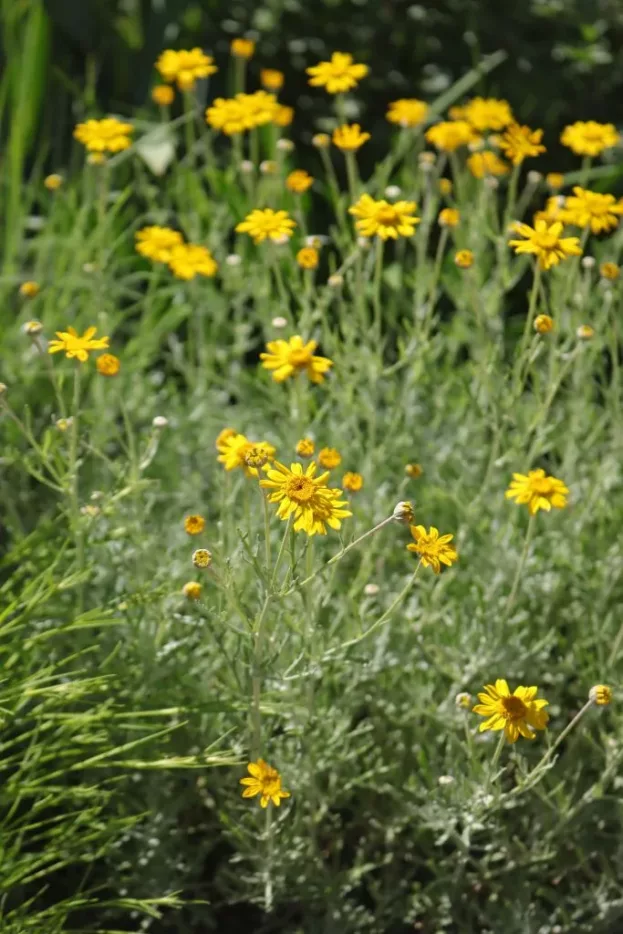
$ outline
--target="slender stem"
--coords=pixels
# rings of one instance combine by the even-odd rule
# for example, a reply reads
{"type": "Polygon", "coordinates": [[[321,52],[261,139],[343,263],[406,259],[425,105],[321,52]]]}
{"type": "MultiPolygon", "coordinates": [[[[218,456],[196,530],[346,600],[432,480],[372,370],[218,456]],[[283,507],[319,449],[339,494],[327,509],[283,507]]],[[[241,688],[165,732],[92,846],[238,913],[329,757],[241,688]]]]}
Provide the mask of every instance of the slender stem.
{"type": "Polygon", "coordinates": [[[522,574],[528,554],[532,536],[534,531],[536,515],[531,515],[528,523],[524,545],[516,572],[511,591],[508,598],[505,609],[503,619],[504,623],[508,618],[511,610],[514,603],[522,574]]]}
{"type": "MultiPolygon", "coordinates": [[[[71,512],[71,522],[75,536],[78,568],[79,572],[83,571],[84,561],[84,546],[82,526],[80,521],[79,500],[78,452],[81,364],[76,362],[74,372],[74,381],[72,405],[72,419],[69,450],[69,473],[71,512]]],[[[80,582],[78,597],[78,612],[82,613],[83,603],[83,584],[80,582]]]]}
{"type": "Polygon", "coordinates": [[[517,793],[534,783],[529,780],[536,778],[538,774],[552,757],[564,740],[580,721],[584,715],[594,704],[594,700],[590,698],[588,700],[559,735],[554,743],[546,752],[528,776],[523,784],[514,789],[512,793],[517,793]]]}
{"type": "Polygon", "coordinates": [[[358,190],[359,185],[356,159],[354,153],[347,150],[345,153],[346,165],[350,197],[353,205],[354,205],[357,200],[358,190]]]}
{"type": "Polygon", "coordinates": [[[383,262],[384,242],[381,238],[377,238],[376,249],[374,280],[374,319],[375,321],[374,328],[377,339],[380,341],[381,335],[382,320],[381,309],[381,291],[383,262]]]}
{"type": "Polygon", "coordinates": [[[264,523],[265,551],[266,569],[267,577],[270,573],[271,561],[270,521],[270,511],[267,497],[263,492],[261,487],[259,487],[263,505],[264,523]]]}
{"type": "Polygon", "coordinates": [[[493,780],[505,742],[505,732],[501,731],[490,765],[487,777],[486,788],[488,790],[493,780]]]}
{"type": "Polygon", "coordinates": [[[541,280],[541,269],[537,263],[534,270],[534,275],[532,287],[529,300],[529,305],[517,360],[517,373],[518,391],[520,391],[523,385],[523,367],[524,359],[528,346],[536,309],[541,280]]]}
{"type": "Polygon", "coordinates": [[[366,630],[358,636],[341,644],[338,649],[343,649],[351,646],[357,644],[369,636],[381,626],[392,614],[397,607],[403,600],[411,589],[414,583],[421,565],[421,559],[417,565],[414,572],[403,589],[398,595],[387,610],[366,630]]]}
{"type": "Polygon", "coordinates": [[[265,827],[266,849],[266,857],[264,871],[264,908],[267,913],[272,912],[273,898],[272,867],[273,857],[273,833],[272,810],[270,802],[266,808],[265,827]]]}

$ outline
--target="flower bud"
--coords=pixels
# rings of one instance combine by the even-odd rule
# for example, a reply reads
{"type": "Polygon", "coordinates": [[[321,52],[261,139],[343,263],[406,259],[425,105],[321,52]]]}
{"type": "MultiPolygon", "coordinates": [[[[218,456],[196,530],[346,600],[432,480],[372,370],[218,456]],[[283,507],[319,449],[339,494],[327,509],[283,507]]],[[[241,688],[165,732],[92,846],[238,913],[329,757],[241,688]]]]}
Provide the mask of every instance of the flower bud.
{"type": "Polygon", "coordinates": [[[212,561],[212,553],[207,549],[198,549],[193,552],[192,558],[192,562],[195,567],[202,569],[208,568],[212,561]]]}
{"type": "Polygon", "coordinates": [[[273,327],[280,329],[285,327],[289,324],[286,318],[282,316],[277,316],[272,319],[272,323],[273,327]]]}
{"type": "Polygon", "coordinates": [[[554,321],[549,315],[541,314],[534,319],[534,328],[537,333],[542,334],[550,333],[554,328],[554,321]]]}
{"type": "Polygon", "coordinates": [[[41,333],[43,326],[41,322],[35,320],[26,322],[23,329],[26,334],[30,336],[35,336],[41,333]]]}
{"type": "Polygon", "coordinates": [[[602,684],[592,686],[589,692],[589,699],[597,705],[602,706],[609,705],[612,701],[612,691],[609,686],[602,684]]]}
{"type": "Polygon", "coordinates": [[[289,153],[293,151],[295,147],[293,141],[284,138],[278,140],[276,146],[278,150],[282,152],[289,153]]]}
{"type": "Polygon", "coordinates": [[[183,587],[182,591],[184,595],[189,599],[195,601],[199,599],[201,595],[202,589],[202,585],[198,582],[192,581],[188,581],[183,587]]]}
{"type": "Polygon", "coordinates": [[[397,521],[409,524],[413,522],[414,518],[414,511],[413,504],[409,501],[401,501],[394,507],[393,514],[393,518],[397,521]]]}
{"type": "Polygon", "coordinates": [[[159,429],[163,428],[168,426],[169,422],[165,416],[155,416],[152,421],[152,426],[159,429]]]}
{"type": "Polygon", "coordinates": [[[396,185],[388,185],[384,191],[385,197],[392,200],[399,198],[402,192],[401,188],[396,185]]]}
{"type": "Polygon", "coordinates": [[[472,700],[472,696],[467,692],[461,692],[456,695],[455,700],[455,706],[459,709],[467,709],[471,706],[472,700]]]}

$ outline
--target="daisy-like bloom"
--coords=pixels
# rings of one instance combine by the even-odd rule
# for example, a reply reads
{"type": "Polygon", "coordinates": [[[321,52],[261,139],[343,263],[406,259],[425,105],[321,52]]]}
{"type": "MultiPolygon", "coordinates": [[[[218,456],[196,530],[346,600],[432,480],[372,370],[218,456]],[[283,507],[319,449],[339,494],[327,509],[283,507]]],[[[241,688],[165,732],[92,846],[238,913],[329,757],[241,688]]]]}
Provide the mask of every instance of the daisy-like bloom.
{"type": "Polygon", "coordinates": [[[428,104],[421,100],[417,99],[400,99],[389,104],[389,108],[386,115],[387,120],[404,128],[412,128],[421,125],[426,119],[428,112],[428,104]]]}
{"type": "Polygon", "coordinates": [[[255,209],[248,214],[245,219],[236,226],[236,232],[249,234],[257,246],[268,238],[275,242],[280,242],[284,238],[290,238],[296,225],[295,221],[291,219],[287,211],[281,210],[276,211],[270,208],[255,209]]]}
{"type": "Polygon", "coordinates": [[[271,801],[276,807],[280,806],[281,800],[290,797],[290,793],[282,789],[280,773],[260,758],[255,762],[249,763],[247,767],[250,777],[240,778],[240,784],[246,786],[242,794],[245,799],[260,795],[260,806],[265,809],[271,801]]]}
{"type": "Polygon", "coordinates": [[[40,291],[40,286],[37,282],[30,280],[22,283],[19,289],[19,294],[23,297],[28,298],[32,298],[36,296],[40,291]]]}
{"type": "Polygon", "coordinates": [[[560,238],[564,226],[559,220],[550,225],[544,220],[536,220],[534,229],[526,224],[518,222],[514,224],[514,229],[524,240],[510,240],[509,245],[513,247],[517,254],[532,254],[536,256],[540,270],[547,270],[568,257],[581,255],[582,251],[579,239],[575,237],[560,238]]]}
{"type": "Polygon", "coordinates": [[[287,127],[292,123],[294,116],[294,110],[292,107],[278,104],[275,109],[272,118],[272,122],[278,126],[283,127],[287,127]]]}
{"type": "Polygon", "coordinates": [[[485,685],[484,692],[478,694],[479,704],[474,706],[472,711],[487,718],[479,727],[479,732],[504,730],[505,736],[509,743],[515,743],[520,735],[529,740],[535,739],[535,732],[546,728],[550,715],[543,709],[548,705],[548,701],[536,698],[538,687],[534,686],[529,687],[519,686],[511,693],[505,679],[498,679],[494,684],[485,685]]]}
{"type": "Polygon", "coordinates": [[[536,315],[534,322],[534,329],[541,335],[547,334],[552,332],[554,328],[554,321],[549,315],[543,314],[536,315]]]}
{"type": "Polygon", "coordinates": [[[412,479],[418,479],[423,473],[423,469],[419,463],[410,463],[405,466],[405,472],[408,477],[412,479]]]}
{"type": "Polygon", "coordinates": [[[602,706],[609,705],[612,701],[613,693],[612,695],[612,690],[609,686],[602,684],[592,686],[589,692],[589,699],[597,705],[602,706]]]}
{"type": "Polygon", "coordinates": [[[620,275],[620,268],[615,262],[605,262],[600,265],[599,269],[601,277],[610,281],[616,281],[620,275]]]}
{"type": "Polygon", "coordinates": [[[168,106],[172,104],[175,96],[175,91],[171,86],[164,84],[153,86],[151,93],[152,100],[160,106],[168,106]]]}
{"type": "Polygon", "coordinates": [[[264,468],[267,478],[260,480],[260,486],[272,491],[267,495],[270,502],[279,504],[277,514],[280,519],[287,520],[292,516],[294,520],[293,527],[295,531],[304,531],[310,536],[317,534],[326,534],[328,526],[337,531],[341,526],[341,520],[353,514],[347,509],[348,503],[341,500],[342,490],[327,487],[328,471],[316,477],[317,464],[312,460],[304,471],[301,463],[292,463],[290,469],[276,460],[273,464],[264,468]]]}
{"type": "Polygon", "coordinates": [[[193,552],[192,561],[195,567],[202,569],[208,568],[212,561],[212,553],[207,549],[198,549],[193,552]]]}
{"type": "Polygon", "coordinates": [[[198,514],[193,514],[185,517],[184,522],[184,528],[188,535],[199,535],[204,529],[206,524],[204,517],[198,514]]]}
{"type": "Polygon", "coordinates": [[[499,144],[505,155],[515,165],[519,165],[528,157],[534,157],[546,151],[546,147],[541,144],[543,129],[531,130],[528,126],[512,123],[506,129],[500,140],[499,144]]]}
{"type": "Polygon", "coordinates": [[[306,69],[307,74],[311,76],[309,82],[310,86],[323,87],[329,94],[334,94],[346,92],[356,87],[359,81],[367,75],[369,70],[367,65],[354,63],[351,54],[334,51],[330,61],[322,62],[306,69]]]}
{"type": "Polygon", "coordinates": [[[251,94],[236,95],[241,99],[242,105],[246,112],[246,116],[249,130],[267,124],[275,118],[276,112],[279,106],[275,95],[262,90],[259,90],[251,94]]]}
{"type": "Polygon", "coordinates": [[[230,45],[230,51],[233,56],[247,60],[248,60],[253,56],[255,49],[255,42],[251,40],[242,38],[234,38],[230,45]]]}
{"type": "Polygon", "coordinates": [[[467,121],[479,132],[490,130],[501,130],[514,121],[509,102],[500,99],[476,97],[469,101],[462,109],[462,119],[467,121]]]}
{"type": "Polygon", "coordinates": [[[546,175],[545,179],[546,183],[550,189],[555,190],[559,190],[564,184],[564,175],[561,173],[555,172],[551,172],[546,175]]]}
{"type": "Polygon", "coordinates": [[[313,383],[322,383],[333,362],[328,358],[314,355],[318,342],[311,340],[304,344],[303,337],[296,335],[287,340],[281,339],[269,342],[266,344],[267,351],[260,354],[263,368],[272,371],[272,379],[277,382],[282,382],[293,376],[305,372],[313,383]]]}
{"type": "Polygon", "coordinates": [[[314,441],[310,438],[303,438],[297,442],[295,450],[298,456],[306,458],[313,456],[315,449],[314,441]]]}
{"type": "Polygon", "coordinates": [[[127,149],[131,144],[130,136],[134,130],[133,124],[125,123],[114,118],[106,118],[99,120],[91,119],[76,126],[73,134],[75,138],[85,146],[87,150],[94,153],[117,152],[127,149]]]}
{"type": "Polygon", "coordinates": [[[176,81],[179,89],[183,91],[191,90],[194,86],[197,79],[205,78],[214,73],[218,70],[212,57],[203,53],[200,48],[196,47],[190,50],[167,50],[163,51],[156,62],[156,66],[164,81],[170,84],[176,81]]]}
{"type": "Polygon", "coordinates": [[[149,226],[141,229],[135,233],[136,245],[136,251],[147,258],[157,262],[168,263],[170,259],[173,248],[183,244],[183,238],[180,232],[167,227],[149,226]]]}
{"type": "Polygon", "coordinates": [[[398,201],[392,204],[384,200],[376,201],[367,194],[363,194],[355,205],[349,208],[349,213],[358,218],[355,225],[359,235],[366,237],[378,236],[383,240],[412,236],[415,231],[415,227],[420,221],[419,217],[414,216],[417,206],[415,202],[407,201],[398,201]]]}
{"type": "Polygon", "coordinates": [[[342,151],[357,151],[364,143],[370,139],[370,134],[366,132],[362,132],[359,124],[345,124],[333,130],[332,140],[334,145],[342,151]]]}
{"type": "Polygon", "coordinates": [[[287,189],[292,192],[300,194],[306,192],[311,186],[314,180],[312,176],[304,170],[294,170],[286,177],[285,184],[287,189]]]}
{"type": "Polygon", "coordinates": [[[454,262],[459,268],[466,269],[470,268],[474,262],[474,255],[472,251],[467,249],[459,250],[455,255],[454,262]]]}
{"type": "Polygon", "coordinates": [[[393,511],[393,519],[404,524],[411,524],[414,520],[414,509],[413,504],[409,501],[402,501],[397,503],[393,511]]]}
{"type": "Polygon", "coordinates": [[[458,210],[453,208],[443,208],[438,215],[438,222],[440,226],[445,227],[453,228],[457,227],[460,221],[460,214],[458,210]]]}
{"type": "Polygon", "coordinates": [[[341,464],[342,458],[336,448],[324,448],[319,451],[318,458],[319,465],[327,469],[333,469],[341,464]]]}
{"type": "Polygon", "coordinates": [[[565,127],[560,138],[561,143],[569,148],[577,155],[593,157],[599,155],[605,150],[618,144],[620,138],[614,124],[602,124],[595,121],[579,121],[565,127]]]}
{"type": "Polygon", "coordinates": [[[216,439],[215,443],[217,450],[220,450],[220,446],[224,444],[224,442],[238,434],[236,430],[230,427],[225,427],[227,428],[222,429],[216,439]]]}
{"type": "Polygon", "coordinates": [[[423,566],[432,568],[435,574],[439,574],[441,570],[441,565],[451,566],[459,557],[454,546],[450,544],[454,536],[450,534],[440,536],[437,528],[431,526],[428,533],[423,525],[410,526],[410,532],[415,542],[406,545],[407,549],[419,555],[423,566]]]}
{"type": "Polygon", "coordinates": [[[577,329],[576,334],[579,339],[587,341],[593,339],[595,332],[593,327],[587,324],[581,324],[577,329]]]}
{"type": "Polygon", "coordinates": [[[509,169],[507,164],[494,153],[489,150],[473,153],[467,160],[467,165],[472,175],[476,178],[481,179],[487,176],[502,176],[508,173],[509,169]]]}
{"type": "Polygon", "coordinates": [[[63,178],[60,174],[54,173],[45,177],[44,181],[44,185],[49,191],[54,191],[60,188],[63,183],[63,178]]]}
{"type": "Polygon", "coordinates": [[[453,184],[451,180],[446,178],[440,178],[438,182],[438,186],[440,193],[444,196],[449,196],[452,192],[453,188],[453,184]]]}
{"type": "Polygon", "coordinates": [[[623,213],[623,200],[616,201],[613,195],[594,192],[575,186],[573,190],[573,195],[566,198],[564,208],[567,222],[580,227],[589,227],[592,233],[597,234],[610,231],[618,226],[620,217],[623,213]]]}
{"type": "Polygon", "coordinates": [[[447,152],[453,152],[461,147],[477,141],[479,137],[470,123],[465,120],[457,120],[440,122],[429,128],[425,135],[426,140],[433,145],[439,150],[447,152]]]}
{"type": "Polygon", "coordinates": [[[66,332],[56,332],[57,340],[50,341],[47,352],[51,354],[63,351],[67,358],[75,358],[80,362],[87,362],[90,351],[108,349],[109,337],[95,338],[97,327],[89,327],[81,337],[71,325],[66,332]]]}
{"type": "Polygon", "coordinates": [[[195,601],[199,599],[201,595],[202,591],[202,585],[198,582],[193,581],[189,581],[183,586],[182,591],[185,597],[191,600],[195,601]]]}
{"type": "Polygon", "coordinates": [[[305,247],[297,252],[296,259],[299,266],[304,269],[313,270],[317,268],[319,261],[319,254],[317,249],[313,247],[305,247]]]}
{"type": "Polygon", "coordinates": [[[96,359],[96,367],[99,374],[108,377],[114,377],[120,372],[121,364],[119,359],[114,354],[104,353],[96,359]]]}
{"type": "Polygon", "coordinates": [[[505,493],[505,497],[514,500],[517,505],[527,505],[531,517],[542,509],[549,512],[553,508],[564,508],[567,504],[567,497],[569,490],[562,480],[546,474],[544,469],[531,470],[527,475],[515,473],[508,489],[505,493]]]}
{"type": "Polygon", "coordinates": [[[362,475],[356,472],[346,472],[341,483],[345,489],[351,492],[357,492],[361,490],[364,482],[362,475]]]}
{"type": "MultiPolygon", "coordinates": [[[[233,435],[224,436],[220,442],[217,438],[218,461],[222,464],[227,472],[239,468],[243,468],[247,476],[258,477],[258,472],[256,468],[248,464],[246,458],[252,453],[256,455],[261,454],[266,461],[271,461],[276,452],[274,446],[265,441],[257,442],[252,442],[243,434],[234,432],[233,435]]],[[[225,433],[221,432],[220,438],[225,433]]]]}
{"type": "Polygon", "coordinates": [[[206,122],[213,128],[219,130],[229,136],[245,132],[250,128],[247,109],[240,94],[236,98],[229,99],[217,97],[205,112],[206,122]]]}
{"type": "Polygon", "coordinates": [[[260,80],[263,87],[267,90],[273,92],[277,92],[283,87],[284,81],[284,75],[281,71],[273,69],[261,69],[260,74],[260,80]]]}
{"type": "Polygon", "coordinates": [[[185,280],[190,280],[199,275],[210,278],[214,276],[218,270],[218,265],[209,250],[202,245],[188,244],[184,244],[173,247],[168,262],[169,267],[176,277],[185,280]]]}

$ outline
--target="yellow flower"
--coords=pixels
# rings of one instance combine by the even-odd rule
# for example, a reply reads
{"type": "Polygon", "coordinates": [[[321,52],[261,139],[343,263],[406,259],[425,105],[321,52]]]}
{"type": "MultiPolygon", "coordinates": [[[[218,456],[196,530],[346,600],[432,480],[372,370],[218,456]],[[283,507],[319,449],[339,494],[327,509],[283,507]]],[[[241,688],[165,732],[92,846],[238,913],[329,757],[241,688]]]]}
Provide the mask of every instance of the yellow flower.
{"type": "Polygon", "coordinates": [[[612,690],[609,686],[602,684],[592,686],[589,692],[589,699],[597,705],[602,706],[609,705],[612,701],[612,690]]]}
{"type": "Polygon", "coordinates": [[[318,459],[319,464],[326,469],[333,469],[341,464],[342,458],[336,448],[324,448],[319,451],[318,459]]]}
{"type": "Polygon", "coordinates": [[[435,574],[439,574],[441,570],[441,565],[450,566],[459,558],[455,548],[451,543],[454,535],[448,534],[440,536],[437,528],[431,526],[428,533],[423,525],[409,526],[414,542],[407,545],[407,549],[419,555],[423,566],[432,568],[435,574]]]}
{"type": "Polygon", "coordinates": [[[198,514],[192,514],[185,517],[184,522],[184,528],[188,535],[194,535],[200,534],[204,530],[206,523],[204,517],[198,514]]]}
{"type": "Polygon", "coordinates": [[[410,463],[405,466],[405,471],[406,475],[412,479],[418,479],[423,473],[423,469],[420,464],[416,463],[410,463]]]}
{"type": "Polygon", "coordinates": [[[129,137],[134,131],[133,125],[129,123],[124,123],[114,118],[106,118],[99,120],[92,119],[77,125],[74,131],[74,137],[85,146],[88,151],[97,153],[122,151],[130,147],[131,143],[129,137]]]}
{"type": "Polygon", "coordinates": [[[300,194],[306,192],[311,186],[314,180],[312,176],[304,170],[294,170],[286,177],[285,184],[287,189],[292,192],[300,194]]]}
{"type": "Polygon", "coordinates": [[[399,125],[405,128],[410,128],[415,127],[423,123],[426,119],[429,107],[424,101],[417,99],[400,99],[389,104],[389,108],[386,115],[388,121],[399,125]]]}
{"type": "Polygon", "coordinates": [[[306,458],[313,456],[315,449],[314,441],[310,438],[303,438],[297,442],[296,449],[295,449],[298,456],[306,458]]]}
{"type": "Polygon", "coordinates": [[[568,196],[565,200],[564,211],[567,222],[580,227],[589,227],[592,232],[597,234],[609,231],[618,226],[620,216],[623,212],[623,199],[617,202],[612,194],[602,194],[586,190],[576,185],[573,189],[573,196],[568,196]]]}
{"type": "Polygon", "coordinates": [[[203,53],[200,48],[196,47],[190,50],[166,50],[162,52],[155,65],[165,82],[170,83],[176,81],[179,89],[185,91],[193,88],[197,79],[204,78],[214,73],[218,70],[212,57],[203,53]]]}
{"type": "Polygon", "coordinates": [[[248,60],[253,56],[255,49],[255,42],[251,40],[242,38],[234,38],[230,45],[230,51],[233,56],[248,60]]]}
{"type": "Polygon", "coordinates": [[[226,435],[222,431],[217,440],[218,461],[223,464],[225,470],[230,471],[242,467],[247,476],[258,477],[258,470],[251,465],[247,464],[246,459],[250,452],[259,453],[268,461],[272,459],[276,452],[274,446],[265,441],[257,442],[250,441],[244,434],[235,433],[226,435]]]}
{"type": "Polygon", "coordinates": [[[536,698],[539,689],[535,686],[530,687],[518,686],[512,694],[505,679],[497,679],[494,685],[485,685],[484,692],[478,694],[480,703],[474,706],[472,711],[487,718],[479,727],[479,732],[504,730],[505,736],[508,742],[515,743],[520,735],[529,740],[535,739],[535,731],[545,729],[550,715],[543,709],[548,705],[548,701],[536,698]]]}
{"type": "Polygon", "coordinates": [[[321,149],[325,149],[329,147],[331,142],[329,134],[324,133],[317,133],[312,138],[312,144],[317,148],[321,149]]]}
{"type": "Polygon", "coordinates": [[[273,115],[272,120],[277,126],[284,127],[288,126],[292,123],[294,116],[294,110],[292,107],[284,105],[277,105],[273,115]]]}
{"type": "Polygon", "coordinates": [[[173,102],[175,95],[174,89],[168,85],[164,84],[153,86],[151,93],[151,97],[154,102],[163,107],[171,105],[173,102]]]}
{"type": "Polygon", "coordinates": [[[541,509],[549,512],[553,507],[561,509],[567,505],[567,496],[569,491],[564,482],[552,476],[547,475],[543,469],[529,471],[528,475],[514,473],[512,482],[505,494],[506,498],[513,499],[517,505],[528,505],[529,515],[534,515],[541,509]]]}
{"type": "Polygon", "coordinates": [[[556,172],[551,172],[546,175],[545,180],[547,185],[553,190],[557,190],[564,186],[564,174],[556,172]]]}
{"type": "Polygon", "coordinates": [[[474,255],[472,251],[467,249],[459,250],[455,255],[454,262],[459,268],[466,269],[470,268],[474,262],[474,255]]]}
{"type": "Polygon", "coordinates": [[[508,158],[516,165],[521,164],[526,157],[534,157],[546,151],[546,147],[541,144],[541,140],[543,133],[543,129],[531,130],[528,126],[511,123],[506,129],[500,140],[500,147],[508,158]]]}
{"type": "Polygon", "coordinates": [[[64,432],[68,430],[71,426],[73,422],[73,417],[67,418],[60,418],[55,421],[55,426],[59,431],[64,432]]]}
{"type": "Polygon", "coordinates": [[[296,224],[290,217],[287,211],[282,210],[276,211],[270,208],[264,209],[255,209],[241,222],[235,228],[236,232],[249,234],[253,239],[256,245],[269,238],[273,241],[278,242],[285,238],[291,237],[296,224]]]}
{"type": "Polygon", "coordinates": [[[220,446],[227,440],[237,435],[238,433],[234,428],[227,427],[222,429],[216,439],[215,443],[217,450],[220,450],[220,446]]]}
{"type": "Polygon", "coordinates": [[[67,358],[75,358],[80,362],[86,362],[90,351],[108,349],[109,337],[95,338],[97,327],[89,327],[81,338],[71,325],[66,332],[56,332],[58,340],[51,340],[48,347],[48,353],[54,353],[64,351],[67,358]]]}
{"type": "Polygon", "coordinates": [[[200,598],[202,591],[202,586],[200,583],[193,581],[188,581],[184,586],[182,590],[184,596],[191,600],[197,600],[200,598]]]}
{"type": "Polygon", "coordinates": [[[107,377],[114,377],[119,373],[121,366],[120,361],[114,354],[104,353],[96,359],[96,367],[100,375],[107,377]]]}
{"type": "Polygon", "coordinates": [[[276,92],[280,90],[284,83],[284,74],[280,71],[272,69],[261,69],[260,74],[260,80],[263,87],[267,90],[272,92],[276,92]]]}
{"type": "Polygon", "coordinates": [[[250,128],[247,109],[241,99],[242,95],[232,99],[216,98],[205,114],[207,123],[212,127],[221,131],[227,135],[233,135],[244,132],[250,128]]]}
{"type": "Polygon", "coordinates": [[[168,263],[171,257],[171,253],[174,248],[183,244],[183,237],[179,232],[167,227],[153,226],[143,228],[136,232],[136,250],[145,257],[157,262],[168,263]]]}
{"type": "Polygon", "coordinates": [[[370,134],[366,132],[362,132],[359,124],[353,124],[351,125],[345,124],[333,130],[332,140],[335,146],[343,151],[356,151],[370,138],[370,134]]]}
{"type": "Polygon", "coordinates": [[[534,328],[540,335],[551,333],[554,328],[554,321],[549,315],[543,314],[536,315],[534,322],[534,328]]]}
{"type": "Polygon", "coordinates": [[[290,797],[290,793],[281,788],[281,777],[278,771],[267,764],[261,757],[255,762],[249,763],[247,767],[250,777],[240,778],[240,784],[246,786],[242,794],[245,799],[260,795],[260,806],[265,809],[271,801],[276,807],[280,806],[281,800],[290,797]]]}
{"type": "Polygon", "coordinates": [[[620,267],[616,263],[610,262],[604,262],[599,266],[600,275],[605,279],[612,281],[618,280],[620,273],[620,267]]]}
{"type": "Polygon", "coordinates": [[[305,247],[297,252],[296,257],[297,262],[302,269],[313,270],[317,268],[319,261],[319,254],[317,249],[313,247],[305,247]]]}
{"type": "Polygon", "coordinates": [[[440,226],[453,228],[457,227],[460,221],[460,214],[458,210],[453,208],[445,208],[440,211],[438,218],[438,222],[440,226]]]}
{"type": "Polygon", "coordinates": [[[282,382],[295,375],[305,372],[313,383],[320,383],[324,381],[324,376],[333,364],[331,360],[325,357],[313,355],[318,343],[312,339],[304,344],[302,336],[296,335],[287,340],[281,339],[269,342],[266,346],[267,351],[260,354],[263,368],[273,371],[272,377],[275,382],[282,382]]]}
{"type": "Polygon", "coordinates": [[[479,132],[490,130],[501,130],[514,121],[509,102],[500,99],[476,97],[468,102],[462,109],[462,119],[467,121],[479,132]]]}
{"type": "Polygon", "coordinates": [[[454,152],[459,148],[473,142],[477,141],[479,137],[474,130],[471,124],[463,120],[441,122],[429,128],[425,135],[426,140],[440,150],[448,152],[454,152]]]}
{"type": "Polygon", "coordinates": [[[367,194],[363,194],[355,205],[349,208],[349,213],[357,217],[356,228],[361,235],[367,237],[378,236],[383,240],[390,238],[407,237],[413,234],[420,219],[412,214],[417,208],[416,202],[404,201],[398,201],[392,204],[384,200],[376,201],[367,194]]]}
{"type": "Polygon", "coordinates": [[[60,188],[63,182],[63,177],[59,174],[54,173],[47,176],[44,180],[44,185],[49,191],[54,191],[60,188]]]}
{"type": "Polygon", "coordinates": [[[440,178],[438,182],[439,192],[444,196],[449,196],[452,192],[453,188],[453,184],[451,180],[446,178],[440,178]]]}
{"type": "Polygon", "coordinates": [[[485,151],[473,153],[467,160],[467,165],[472,175],[480,180],[486,176],[501,176],[507,174],[509,170],[507,164],[503,161],[494,153],[486,149],[485,151]]]}
{"type": "Polygon", "coordinates": [[[329,475],[328,471],[316,477],[316,463],[312,460],[304,472],[301,463],[292,463],[290,469],[276,460],[273,465],[264,467],[267,478],[260,481],[261,486],[273,491],[268,496],[270,503],[279,503],[277,514],[280,519],[287,520],[292,516],[294,520],[293,527],[295,531],[305,531],[309,536],[327,533],[326,525],[337,531],[341,526],[341,520],[353,514],[345,508],[349,504],[339,498],[343,495],[341,490],[328,488],[327,481],[329,475]]]}
{"type": "Polygon", "coordinates": [[[536,220],[534,229],[526,224],[518,222],[514,224],[514,230],[525,239],[521,240],[510,240],[509,245],[514,247],[516,254],[533,254],[537,257],[539,268],[547,270],[570,256],[581,255],[582,251],[578,237],[560,238],[563,227],[563,223],[557,221],[549,225],[543,220],[536,220]]]}
{"type": "Polygon", "coordinates": [[[191,280],[197,275],[208,277],[213,277],[218,270],[218,265],[209,250],[204,246],[187,243],[173,247],[168,263],[170,269],[177,278],[191,280]]]}
{"type": "Polygon", "coordinates": [[[357,492],[361,490],[364,482],[361,474],[354,472],[346,472],[341,483],[345,489],[353,492],[357,492]]]}
{"type": "Polygon", "coordinates": [[[595,121],[579,121],[565,127],[560,138],[561,143],[569,148],[577,155],[594,157],[600,154],[605,150],[618,144],[620,138],[614,124],[602,124],[595,121]]]}
{"type": "Polygon", "coordinates": [[[580,340],[590,340],[594,337],[595,331],[589,324],[583,324],[578,327],[576,332],[577,336],[580,340]]]}
{"type": "Polygon", "coordinates": [[[274,94],[270,94],[263,90],[259,90],[251,94],[237,95],[241,100],[242,105],[246,112],[247,119],[250,129],[267,124],[273,120],[279,107],[277,100],[274,94]]]}
{"type": "Polygon", "coordinates": [[[347,53],[334,52],[330,61],[322,62],[306,69],[307,74],[311,76],[309,82],[310,86],[325,87],[327,92],[333,94],[346,92],[356,87],[359,81],[367,75],[369,70],[367,65],[354,63],[351,55],[347,53]]]}
{"type": "Polygon", "coordinates": [[[212,553],[207,549],[198,549],[193,552],[192,561],[195,567],[203,569],[208,568],[212,561],[212,553]]]}
{"type": "Polygon", "coordinates": [[[36,296],[40,291],[40,286],[36,281],[29,280],[22,283],[19,289],[19,294],[23,297],[28,298],[32,298],[36,296]]]}

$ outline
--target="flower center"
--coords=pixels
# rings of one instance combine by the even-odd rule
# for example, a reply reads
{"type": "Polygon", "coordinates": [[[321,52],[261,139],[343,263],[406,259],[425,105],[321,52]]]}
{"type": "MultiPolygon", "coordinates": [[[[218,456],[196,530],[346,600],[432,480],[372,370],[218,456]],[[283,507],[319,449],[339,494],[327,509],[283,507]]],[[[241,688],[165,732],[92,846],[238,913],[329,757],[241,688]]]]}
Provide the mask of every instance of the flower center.
{"type": "Polygon", "coordinates": [[[312,480],[304,476],[294,476],[288,480],[285,486],[286,495],[292,500],[299,502],[304,502],[309,500],[313,497],[315,490],[312,480]]]}
{"type": "Polygon", "coordinates": [[[507,719],[512,721],[522,719],[526,716],[527,710],[526,706],[522,700],[518,697],[512,695],[507,697],[503,697],[501,701],[503,709],[503,716],[507,719]]]}
{"type": "Polygon", "coordinates": [[[559,239],[556,235],[549,233],[540,233],[533,237],[533,241],[538,248],[548,251],[554,250],[558,245],[559,239]]]}
{"type": "Polygon", "coordinates": [[[377,218],[378,222],[386,226],[395,226],[399,220],[399,216],[394,207],[388,205],[379,209],[377,213],[377,218]]]}
{"type": "Polygon", "coordinates": [[[289,363],[296,368],[301,368],[306,366],[309,364],[311,356],[309,352],[305,348],[291,350],[289,354],[289,363]]]}

